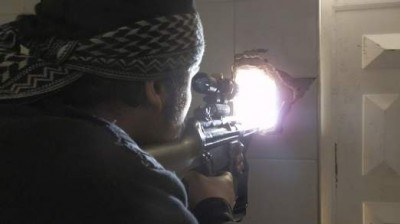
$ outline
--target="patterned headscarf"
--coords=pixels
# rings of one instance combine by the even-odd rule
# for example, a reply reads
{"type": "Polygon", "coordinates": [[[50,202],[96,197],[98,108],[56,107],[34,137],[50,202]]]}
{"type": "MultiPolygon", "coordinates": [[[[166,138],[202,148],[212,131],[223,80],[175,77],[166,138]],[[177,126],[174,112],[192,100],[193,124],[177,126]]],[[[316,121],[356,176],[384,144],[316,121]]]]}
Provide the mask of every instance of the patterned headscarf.
{"type": "Polygon", "coordinates": [[[200,63],[204,50],[204,42],[203,31],[200,19],[197,13],[188,13],[159,17],[148,20],[143,20],[85,40],[64,40],[53,37],[39,43],[32,41],[27,43],[20,40],[17,28],[11,23],[0,26],[0,100],[21,99],[27,97],[37,96],[57,90],[77,80],[86,73],[102,76],[107,78],[130,81],[151,80],[162,78],[165,74],[183,72],[200,63]]]}

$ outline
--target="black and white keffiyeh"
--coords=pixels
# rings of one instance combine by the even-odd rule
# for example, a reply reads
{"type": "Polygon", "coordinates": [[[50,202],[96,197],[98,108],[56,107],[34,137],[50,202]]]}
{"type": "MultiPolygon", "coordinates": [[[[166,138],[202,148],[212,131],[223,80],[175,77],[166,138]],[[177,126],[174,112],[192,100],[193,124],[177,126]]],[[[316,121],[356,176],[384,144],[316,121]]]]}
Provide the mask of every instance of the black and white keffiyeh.
{"type": "Polygon", "coordinates": [[[6,24],[0,27],[0,100],[19,99],[48,93],[63,87],[82,77],[84,73],[99,75],[107,78],[131,81],[146,80],[161,78],[169,73],[186,71],[200,63],[204,49],[204,42],[203,31],[200,19],[197,13],[189,13],[160,17],[149,20],[139,21],[129,26],[125,26],[89,39],[72,41],[62,40],[52,37],[40,43],[35,42],[21,43],[18,36],[18,32],[12,24],[6,24]]]}

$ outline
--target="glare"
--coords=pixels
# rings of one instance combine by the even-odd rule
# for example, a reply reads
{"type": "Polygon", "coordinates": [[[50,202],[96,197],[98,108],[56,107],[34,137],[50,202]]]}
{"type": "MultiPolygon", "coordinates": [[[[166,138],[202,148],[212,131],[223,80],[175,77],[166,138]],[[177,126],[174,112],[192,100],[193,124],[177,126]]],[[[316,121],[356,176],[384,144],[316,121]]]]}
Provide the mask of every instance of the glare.
{"type": "Polygon", "coordinates": [[[258,127],[264,130],[273,129],[277,124],[279,115],[278,96],[279,98],[277,86],[275,80],[268,75],[262,69],[251,67],[253,68],[241,68],[236,71],[236,82],[239,86],[239,92],[235,98],[234,103],[234,108],[235,114],[242,123],[247,127],[258,127]]]}

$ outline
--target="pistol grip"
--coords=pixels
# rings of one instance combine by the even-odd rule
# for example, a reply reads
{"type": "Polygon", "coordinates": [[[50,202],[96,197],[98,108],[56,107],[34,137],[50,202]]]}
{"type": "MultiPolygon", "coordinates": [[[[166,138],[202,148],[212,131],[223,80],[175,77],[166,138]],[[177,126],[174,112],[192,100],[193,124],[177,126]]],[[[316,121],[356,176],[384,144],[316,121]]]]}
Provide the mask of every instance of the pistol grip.
{"type": "Polygon", "coordinates": [[[206,152],[202,154],[202,155],[199,162],[199,165],[193,169],[193,170],[198,172],[206,176],[214,176],[216,175],[216,171],[214,169],[212,154],[208,152],[206,152]]]}

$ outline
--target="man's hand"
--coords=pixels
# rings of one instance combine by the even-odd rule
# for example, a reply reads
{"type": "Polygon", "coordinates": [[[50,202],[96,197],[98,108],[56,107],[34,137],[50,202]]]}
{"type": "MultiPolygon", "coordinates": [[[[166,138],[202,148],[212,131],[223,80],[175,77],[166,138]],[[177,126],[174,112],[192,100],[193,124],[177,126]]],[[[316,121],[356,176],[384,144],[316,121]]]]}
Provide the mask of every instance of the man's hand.
{"type": "Polygon", "coordinates": [[[190,207],[193,208],[200,202],[205,199],[210,198],[221,198],[227,201],[232,208],[234,207],[236,198],[234,190],[232,173],[226,172],[219,176],[212,177],[208,177],[194,171],[190,171],[185,177],[184,180],[188,193],[190,207]]]}

